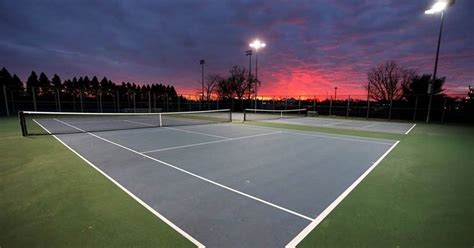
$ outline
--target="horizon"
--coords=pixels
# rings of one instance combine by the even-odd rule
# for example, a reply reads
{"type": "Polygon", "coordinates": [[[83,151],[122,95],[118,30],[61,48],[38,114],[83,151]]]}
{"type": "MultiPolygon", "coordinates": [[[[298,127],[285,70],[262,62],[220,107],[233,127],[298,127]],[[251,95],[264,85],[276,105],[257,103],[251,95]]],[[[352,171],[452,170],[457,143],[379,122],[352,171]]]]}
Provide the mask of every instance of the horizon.
{"type": "MultiPolygon", "coordinates": [[[[258,3],[236,2],[154,2],[126,3],[97,2],[65,4],[59,1],[51,1],[47,6],[5,1],[1,3],[0,14],[4,17],[0,22],[0,26],[5,34],[0,43],[0,66],[18,75],[24,83],[31,71],[44,72],[51,78],[53,74],[58,74],[62,80],[83,76],[106,77],[119,85],[122,81],[140,84],[157,83],[174,85],[179,94],[196,94],[200,87],[201,69],[199,60],[206,59],[205,72],[226,75],[233,64],[248,69],[248,57],[244,56],[252,39],[259,38],[268,45],[259,51],[258,75],[263,84],[259,89],[259,95],[330,95],[336,85],[340,95],[364,95],[368,69],[392,59],[403,66],[414,69],[419,74],[432,74],[439,28],[439,16],[422,13],[432,4],[431,0],[415,2],[405,1],[380,1],[376,3],[356,2],[352,1],[345,3],[332,1],[295,4],[265,1],[258,3]]],[[[445,93],[456,94],[467,93],[468,85],[473,83],[474,49],[468,25],[474,21],[469,12],[474,6],[472,1],[459,1],[446,12],[438,71],[438,77],[446,77],[445,93]]],[[[255,66],[255,56],[252,56],[252,66],[255,66]]]]}

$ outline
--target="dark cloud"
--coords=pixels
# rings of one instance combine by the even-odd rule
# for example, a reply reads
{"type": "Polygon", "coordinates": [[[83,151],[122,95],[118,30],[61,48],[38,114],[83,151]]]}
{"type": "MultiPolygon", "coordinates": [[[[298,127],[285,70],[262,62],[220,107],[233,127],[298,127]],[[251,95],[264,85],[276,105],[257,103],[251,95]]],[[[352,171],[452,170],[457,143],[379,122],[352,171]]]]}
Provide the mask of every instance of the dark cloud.
{"type": "MultiPolygon", "coordinates": [[[[439,21],[438,16],[424,16],[423,11],[432,4],[432,0],[414,1],[403,0],[289,1],[151,1],[131,1],[21,0],[2,0],[0,4],[0,28],[2,35],[0,41],[0,64],[25,79],[31,70],[44,71],[49,74],[58,73],[64,78],[79,75],[107,76],[115,81],[152,82],[174,83],[181,91],[193,92],[197,88],[200,72],[199,59],[207,59],[206,71],[224,73],[235,63],[246,67],[247,61],[244,52],[253,38],[260,37],[269,45],[260,53],[259,61],[263,90],[269,94],[323,94],[337,84],[342,92],[361,92],[366,81],[367,69],[386,60],[393,59],[422,73],[432,73],[439,21]]],[[[472,33],[474,1],[458,0],[454,6],[447,11],[440,61],[439,74],[447,77],[450,89],[458,89],[473,82],[474,54],[474,38],[472,33]]]]}

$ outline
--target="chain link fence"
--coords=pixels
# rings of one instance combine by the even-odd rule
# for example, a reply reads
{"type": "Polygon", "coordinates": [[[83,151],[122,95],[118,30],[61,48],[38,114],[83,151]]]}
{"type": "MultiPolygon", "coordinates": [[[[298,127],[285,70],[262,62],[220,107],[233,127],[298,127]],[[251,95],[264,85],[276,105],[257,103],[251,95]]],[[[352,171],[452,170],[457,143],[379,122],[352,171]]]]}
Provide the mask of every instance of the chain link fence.
{"type": "MultiPolygon", "coordinates": [[[[275,110],[305,108],[321,115],[384,119],[395,120],[422,121],[426,120],[429,95],[406,95],[399,99],[387,101],[372,99],[362,95],[339,95],[336,97],[324,95],[278,96],[258,96],[256,106],[254,99],[242,98],[244,99],[231,98],[223,99],[213,96],[208,99],[202,99],[199,94],[171,96],[161,94],[151,91],[141,91],[137,92],[114,90],[101,91],[100,89],[94,91],[77,89],[72,90],[58,89],[51,88],[46,90],[31,88],[9,88],[2,84],[1,93],[0,116],[11,116],[22,110],[35,111],[84,112],[170,112],[224,109],[230,109],[236,112],[242,111],[246,108],[270,109],[275,110]]],[[[457,94],[444,95],[446,94],[434,95],[430,119],[439,122],[474,122],[474,99],[469,99],[466,95],[457,94]]]]}

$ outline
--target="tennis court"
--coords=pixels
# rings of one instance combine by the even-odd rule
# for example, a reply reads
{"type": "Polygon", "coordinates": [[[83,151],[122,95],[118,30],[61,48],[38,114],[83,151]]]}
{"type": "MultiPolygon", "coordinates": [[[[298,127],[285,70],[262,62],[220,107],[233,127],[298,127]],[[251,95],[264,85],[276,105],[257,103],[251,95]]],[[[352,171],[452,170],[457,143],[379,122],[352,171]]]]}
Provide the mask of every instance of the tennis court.
{"type": "Polygon", "coordinates": [[[283,110],[263,110],[247,109],[244,119],[247,121],[261,121],[275,123],[321,127],[349,129],[376,132],[385,132],[403,134],[407,134],[417,125],[412,123],[376,121],[333,118],[307,116],[307,109],[283,110]]]}
{"type": "Polygon", "coordinates": [[[153,213],[196,244],[208,247],[278,247],[295,245],[329,213],[396,145],[398,141],[295,131],[280,129],[233,124],[227,121],[221,122],[219,118],[227,119],[225,112],[207,118],[191,115],[192,124],[174,123],[170,120],[185,120],[182,116],[165,117],[147,116],[129,116],[113,119],[110,115],[102,119],[73,117],[60,115],[31,119],[39,126],[53,133],[58,140],[153,213]],[[118,127],[127,130],[96,131],[97,125],[104,129],[115,122],[138,125],[155,128],[118,127]],[[166,119],[170,125],[164,125],[166,119]]]}

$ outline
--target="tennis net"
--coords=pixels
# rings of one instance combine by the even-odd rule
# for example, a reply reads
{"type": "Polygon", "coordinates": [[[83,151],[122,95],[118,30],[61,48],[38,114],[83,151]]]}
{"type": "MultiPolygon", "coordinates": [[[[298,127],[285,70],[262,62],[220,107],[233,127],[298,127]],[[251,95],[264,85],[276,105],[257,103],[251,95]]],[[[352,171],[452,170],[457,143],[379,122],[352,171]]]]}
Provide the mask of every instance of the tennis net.
{"type": "Polygon", "coordinates": [[[267,120],[280,119],[293,118],[306,117],[308,112],[307,109],[302,109],[280,110],[276,110],[254,109],[245,109],[244,112],[244,121],[258,121],[267,120]]]}
{"type": "Polygon", "coordinates": [[[54,112],[26,111],[19,112],[19,116],[23,136],[29,135],[52,134],[62,134],[92,132],[146,128],[194,125],[219,123],[232,121],[232,115],[229,109],[221,110],[196,111],[182,112],[150,113],[98,113],[54,112]]]}

